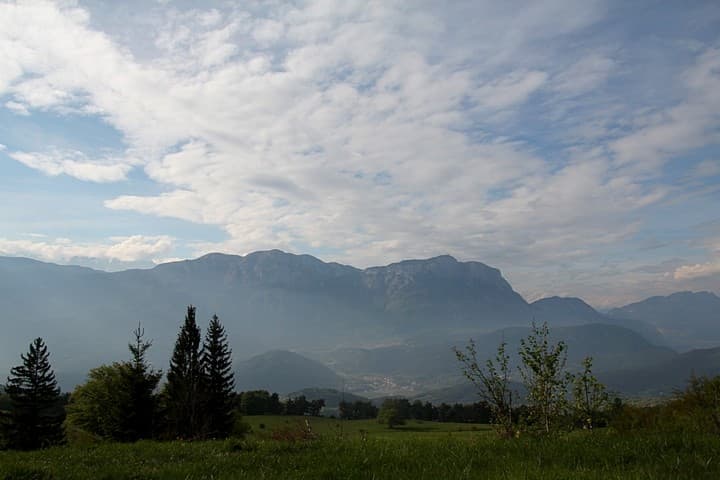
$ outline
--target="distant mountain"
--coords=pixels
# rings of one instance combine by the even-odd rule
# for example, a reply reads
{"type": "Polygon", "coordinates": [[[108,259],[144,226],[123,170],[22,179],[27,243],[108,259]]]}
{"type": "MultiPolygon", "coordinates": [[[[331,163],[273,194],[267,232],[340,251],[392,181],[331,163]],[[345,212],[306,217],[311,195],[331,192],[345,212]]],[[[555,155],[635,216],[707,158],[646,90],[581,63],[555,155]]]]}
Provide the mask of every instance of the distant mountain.
{"type": "MultiPolygon", "coordinates": [[[[271,349],[320,352],[336,347],[365,350],[381,345],[408,345],[424,351],[420,357],[414,352],[397,359],[397,366],[414,363],[415,371],[447,371],[447,346],[506,327],[527,327],[533,319],[549,321],[553,329],[565,326],[610,323],[634,329],[656,344],[661,340],[643,318],[608,319],[580,300],[553,298],[528,304],[503,277],[499,270],[478,262],[460,262],[449,256],[403,261],[386,266],[363,269],[323,261],[308,255],[295,255],[271,249],[242,256],[210,254],[197,259],[163,264],[151,269],[104,272],[80,267],[55,265],[28,259],[0,257],[0,307],[7,326],[0,337],[0,378],[4,378],[34,337],[43,336],[50,350],[51,361],[63,389],[68,390],[81,381],[91,367],[128,358],[127,343],[139,321],[154,344],[148,355],[155,368],[167,370],[169,357],[188,304],[197,305],[200,328],[205,328],[211,315],[217,313],[226,326],[236,363],[271,349]],[[446,350],[436,350],[442,344],[446,350]]],[[[384,379],[375,376],[362,380],[372,392],[384,379]]],[[[396,355],[400,349],[374,352],[374,358],[396,355]]],[[[412,391],[423,387],[414,384],[412,391]]]]}
{"type": "MultiPolygon", "coordinates": [[[[479,394],[477,387],[468,381],[467,381],[448,387],[432,390],[418,395],[412,398],[412,400],[419,400],[423,402],[429,402],[437,406],[442,403],[451,404],[451,405],[456,403],[467,404],[478,402],[482,400],[479,394]]],[[[522,384],[517,382],[510,382],[510,387],[516,395],[514,397],[514,401],[519,402],[521,397],[524,396],[524,388],[522,384]]]]}
{"type": "Polygon", "coordinates": [[[165,368],[188,303],[198,306],[199,324],[216,312],[225,324],[237,361],[271,349],[316,349],[334,345],[372,345],[432,330],[443,332],[465,328],[490,330],[509,325],[527,325],[531,318],[529,306],[503,278],[498,270],[477,262],[459,262],[448,256],[402,262],[363,270],[334,263],[326,263],[308,255],[295,255],[275,250],[239,256],[212,253],[201,258],[159,265],[153,269],[104,272],[80,267],[55,265],[29,259],[0,257],[0,307],[13,328],[5,330],[0,338],[0,376],[5,376],[34,337],[41,336],[46,340],[60,382],[66,390],[82,379],[89,368],[128,357],[126,345],[139,320],[154,343],[149,356],[157,368],[165,368]]]}
{"type": "MultiPolygon", "coordinates": [[[[596,374],[599,380],[604,383],[612,395],[618,394],[622,396],[640,397],[655,396],[669,396],[686,387],[692,375],[713,377],[720,374],[720,348],[694,350],[642,367],[623,366],[609,371],[596,370],[596,374]]],[[[453,386],[435,389],[417,395],[412,398],[435,403],[467,403],[478,401],[477,389],[467,381],[461,381],[453,386]]],[[[520,383],[514,382],[512,388],[522,396],[523,388],[520,383]]]]}
{"type": "Polygon", "coordinates": [[[596,323],[611,324],[631,329],[639,333],[653,344],[660,345],[665,345],[667,341],[656,327],[642,320],[626,318],[614,318],[608,315],[603,315],[579,298],[555,296],[538,300],[530,304],[534,318],[537,323],[547,322],[550,327],[557,327],[596,323]]]}
{"type": "Polygon", "coordinates": [[[686,386],[691,375],[704,376],[713,376],[720,375],[720,348],[694,350],[681,354],[674,358],[664,362],[638,369],[618,370],[603,373],[597,376],[611,389],[627,394],[640,395],[668,395],[686,386]]]}
{"type": "MultiPolygon", "coordinates": [[[[408,396],[432,389],[441,389],[464,383],[460,366],[453,351],[453,347],[463,348],[469,337],[475,340],[479,360],[483,363],[494,356],[498,345],[504,340],[507,344],[506,350],[511,356],[512,370],[515,375],[519,364],[518,351],[521,339],[527,337],[531,330],[526,327],[512,327],[489,333],[479,332],[432,344],[408,344],[374,348],[341,348],[315,356],[337,372],[348,378],[350,388],[369,396],[400,394],[408,396]]],[[[568,344],[568,369],[578,371],[585,356],[593,356],[595,372],[645,367],[668,361],[678,356],[671,348],[653,345],[636,332],[616,325],[603,323],[551,328],[551,340],[555,342],[562,340],[568,344]]]]}
{"type": "Polygon", "coordinates": [[[276,350],[264,353],[236,365],[235,370],[235,383],[237,391],[258,390],[266,390],[272,392],[277,392],[283,395],[309,387],[331,388],[336,389],[341,386],[343,382],[342,378],[324,365],[293,352],[276,350]]]}
{"type": "Polygon", "coordinates": [[[614,318],[636,320],[650,324],[657,328],[667,340],[671,346],[683,350],[701,347],[712,347],[720,345],[720,297],[710,292],[680,292],[667,296],[658,296],[608,311],[608,315],[614,318]]]}

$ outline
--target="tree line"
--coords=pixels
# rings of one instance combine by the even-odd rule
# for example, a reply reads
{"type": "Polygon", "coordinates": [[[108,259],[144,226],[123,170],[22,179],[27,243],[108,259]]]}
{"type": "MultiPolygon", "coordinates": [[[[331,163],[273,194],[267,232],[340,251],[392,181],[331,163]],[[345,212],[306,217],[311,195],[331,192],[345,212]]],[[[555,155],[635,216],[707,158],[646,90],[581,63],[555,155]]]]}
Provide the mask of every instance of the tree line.
{"type": "Polygon", "coordinates": [[[187,306],[186,316],[175,343],[165,384],[159,389],[162,372],[151,367],[145,357],[153,342],[144,339],[144,331],[140,325],[133,333],[134,341],[129,344],[130,359],[90,369],[87,381],[74,390],[69,401],[61,393],[51,366],[47,347],[40,337],[32,342],[27,353],[21,356],[22,363],[12,369],[5,388],[7,400],[0,418],[0,445],[6,448],[29,450],[65,443],[65,422],[101,438],[119,441],[132,441],[149,438],[168,439],[191,439],[224,438],[230,435],[236,426],[234,407],[234,381],[232,369],[232,354],[224,327],[215,314],[210,321],[204,339],[196,320],[196,307],[187,306]]]}

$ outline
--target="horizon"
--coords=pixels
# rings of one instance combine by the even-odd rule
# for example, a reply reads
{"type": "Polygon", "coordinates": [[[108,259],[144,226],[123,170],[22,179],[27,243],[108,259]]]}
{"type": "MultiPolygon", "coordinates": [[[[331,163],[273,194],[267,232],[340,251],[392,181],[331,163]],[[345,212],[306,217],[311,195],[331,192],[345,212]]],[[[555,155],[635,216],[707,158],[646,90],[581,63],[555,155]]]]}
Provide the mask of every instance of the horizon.
{"type": "MultiPolygon", "coordinates": [[[[409,258],[383,265],[373,265],[362,268],[346,263],[325,260],[319,257],[309,254],[288,252],[280,249],[256,250],[243,255],[223,252],[208,252],[198,257],[182,259],[174,259],[144,267],[129,267],[121,269],[111,269],[86,266],[79,263],[59,263],[36,259],[31,257],[17,256],[18,257],[0,255],[0,258],[13,258],[29,260],[58,266],[81,267],[106,273],[116,273],[131,270],[151,270],[159,266],[190,261],[196,261],[208,256],[215,255],[244,258],[254,254],[278,252],[282,254],[296,256],[309,256],[325,264],[336,264],[362,271],[377,268],[383,268],[409,261],[428,261],[443,257],[449,257],[459,263],[479,263],[488,267],[496,269],[496,267],[477,260],[459,260],[448,253],[426,258],[409,258]]],[[[710,290],[679,290],[665,295],[652,295],[635,299],[625,303],[600,307],[580,297],[553,295],[531,299],[518,292],[525,301],[530,304],[540,300],[556,298],[569,299],[579,299],[594,309],[600,312],[614,308],[618,308],[626,306],[656,297],[666,297],[677,294],[689,293],[694,294],[709,293],[718,297],[718,292],[710,290]]],[[[507,279],[501,269],[497,269],[505,280],[507,279]]],[[[510,283],[511,287],[516,291],[515,287],[510,283]]]]}
{"type": "Polygon", "coordinates": [[[679,291],[720,291],[720,215],[710,207],[720,203],[720,44],[720,4],[708,0],[682,6],[644,2],[554,0],[546,4],[461,1],[449,5],[318,1],[276,3],[156,1],[36,1],[0,4],[0,50],[5,67],[0,74],[0,203],[0,255],[26,257],[59,264],[71,263],[107,271],[143,268],[214,252],[242,255],[262,249],[277,249],[361,268],[447,254],[461,261],[478,261],[498,268],[523,298],[577,297],[600,309],[679,291]]]}

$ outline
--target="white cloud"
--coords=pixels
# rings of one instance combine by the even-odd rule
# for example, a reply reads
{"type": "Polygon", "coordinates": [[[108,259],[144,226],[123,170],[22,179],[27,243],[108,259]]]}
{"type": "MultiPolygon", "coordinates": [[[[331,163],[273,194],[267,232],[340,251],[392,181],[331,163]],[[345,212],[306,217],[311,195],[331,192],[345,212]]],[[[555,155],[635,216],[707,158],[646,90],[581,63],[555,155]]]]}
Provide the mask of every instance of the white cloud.
{"type": "Polygon", "coordinates": [[[91,160],[79,151],[52,151],[47,153],[27,152],[9,152],[10,157],[29,167],[40,171],[47,175],[54,176],[64,174],[81,180],[102,183],[124,180],[132,167],[130,163],[118,163],[128,161],[109,158],[98,160],[91,160]]]}
{"type": "Polygon", "coordinates": [[[720,53],[720,49],[709,49],[700,55],[694,65],[684,73],[683,78],[687,95],[685,100],[672,107],[637,118],[641,126],[631,133],[616,140],[610,144],[619,165],[650,171],[656,170],[674,155],[717,141],[716,127],[720,119],[720,53]]]}
{"type": "Polygon", "coordinates": [[[706,277],[711,275],[720,274],[720,261],[712,262],[698,264],[681,266],[675,270],[673,275],[676,280],[686,280],[696,278],[706,277]]]}
{"type": "Polygon", "coordinates": [[[506,76],[483,85],[475,91],[474,96],[481,105],[490,108],[497,109],[506,108],[526,101],[530,95],[543,85],[546,81],[548,76],[545,72],[537,71],[531,71],[529,72],[514,72],[506,76]]]}
{"type": "Polygon", "coordinates": [[[133,262],[141,260],[147,260],[171,251],[174,246],[174,239],[167,236],[146,236],[137,235],[126,237],[111,237],[108,242],[98,243],[76,243],[68,239],[58,238],[51,240],[16,240],[4,238],[0,238],[0,254],[8,256],[28,256],[39,259],[56,262],[65,262],[77,258],[91,258],[125,262],[133,262]]]}
{"type": "Polygon", "coordinates": [[[29,111],[24,104],[12,101],[5,102],[5,107],[18,115],[27,116],[29,115],[29,111]]]}
{"type": "Polygon", "coordinates": [[[481,1],[414,9],[398,2],[312,1],[297,5],[268,4],[259,12],[242,3],[205,10],[162,9],[153,19],[154,41],[133,43],[124,36],[98,31],[83,8],[43,2],[0,4],[0,94],[27,110],[96,116],[122,133],[128,153],[104,158],[63,150],[12,153],[12,158],[49,175],[68,175],[95,183],[123,180],[134,166],[162,187],[157,195],[126,194],[105,201],[107,207],[222,227],[229,237],[225,242],[195,244],[197,251],[226,250],[240,253],[271,247],[333,251],[333,259],[363,265],[442,253],[527,268],[591,258],[597,264],[608,249],[623,243],[641,228],[637,213],[669,195],[667,186],[645,181],[671,156],[707,142],[718,122],[718,52],[708,48],[682,78],[685,96],[669,107],[647,110],[644,105],[607,105],[578,119],[570,113],[605,96],[602,88],[621,70],[622,60],[602,49],[578,46],[565,56],[576,35],[605,15],[604,2],[556,1],[522,5],[481,1]],[[593,130],[579,142],[564,130],[566,126],[593,130]],[[562,147],[543,150],[547,130],[562,147]],[[624,119],[619,126],[607,126],[618,117],[624,119]],[[529,110],[522,125],[516,117],[529,110]],[[32,17],[33,29],[23,26],[32,17]]]}
{"type": "Polygon", "coordinates": [[[611,73],[616,67],[616,62],[603,54],[593,53],[582,58],[557,75],[553,79],[553,88],[565,94],[571,95],[575,95],[587,92],[599,86],[608,79],[611,73]]]}

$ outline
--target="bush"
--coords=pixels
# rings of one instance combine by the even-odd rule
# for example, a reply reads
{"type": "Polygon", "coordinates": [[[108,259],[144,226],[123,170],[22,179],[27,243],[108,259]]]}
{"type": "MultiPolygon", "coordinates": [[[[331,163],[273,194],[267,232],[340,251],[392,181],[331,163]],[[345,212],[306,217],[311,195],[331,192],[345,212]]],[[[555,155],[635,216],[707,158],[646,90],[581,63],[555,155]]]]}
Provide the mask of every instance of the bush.
{"type": "MultiPolygon", "coordinates": [[[[248,434],[252,432],[252,428],[250,424],[246,422],[238,415],[235,418],[233,428],[231,434],[232,437],[237,438],[244,438],[248,434]]],[[[261,423],[261,428],[264,427],[261,423]]]]}

